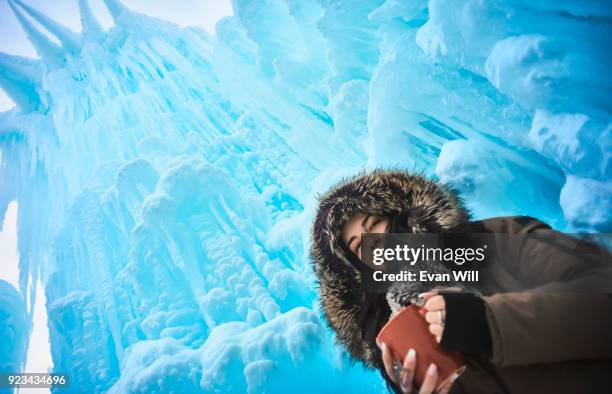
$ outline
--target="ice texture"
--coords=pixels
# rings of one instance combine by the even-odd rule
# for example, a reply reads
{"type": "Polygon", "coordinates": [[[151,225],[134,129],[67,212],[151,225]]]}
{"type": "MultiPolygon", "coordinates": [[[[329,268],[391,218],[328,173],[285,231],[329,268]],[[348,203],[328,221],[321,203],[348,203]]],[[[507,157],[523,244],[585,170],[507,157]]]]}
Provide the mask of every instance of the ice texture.
{"type": "MultiPolygon", "coordinates": [[[[185,28],[132,11],[117,0],[104,0],[116,25],[103,31],[86,0],[78,0],[83,31],[70,31],[21,0],[8,0],[12,11],[39,55],[38,60],[0,53],[0,85],[17,106],[0,114],[0,213],[15,199],[18,203],[20,299],[33,304],[38,276],[45,284],[53,369],[71,376],[70,392],[386,392],[379,374],[351,362],[322,318],[308,252],[317,195],[341,178],[364,168],[397,167],[418,171],[458,189],[476,218],[498,215],[533,215],[565,231],[612,231],[612,73],[612,3],[596,0],[573,1],[389,0],[233,0],[234,15],[218,21],[214,36],[198,28],[185,28]]],[[[17,345],[12,352],[0,354],[0,363],[21,364],[23,349],[17,345]]],[[[28,325],[19,325],[15,335],[28,337],[28,325]]],[[[16,298],[16,293],[2,286],[0,295],[16,298]]]]}
{"type": "MultiPolygon", "coordinates": [[[[24,372],[26,360],[29,336],[31,331],[31,322],[22,297],[14,287],[4,280],[0,280],[0,372],[24,372]]],[[[0,393],[11,393],[12,389],[6,388],[0,388],[0,393]]]]}

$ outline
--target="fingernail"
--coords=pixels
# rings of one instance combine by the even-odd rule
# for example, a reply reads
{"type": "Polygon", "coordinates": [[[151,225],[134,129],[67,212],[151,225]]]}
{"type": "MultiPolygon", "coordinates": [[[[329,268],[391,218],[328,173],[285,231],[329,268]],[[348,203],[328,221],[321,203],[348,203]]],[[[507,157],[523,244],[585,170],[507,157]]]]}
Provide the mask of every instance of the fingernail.
{"type": "Polygon", "coordinates": [[[407,355],[408,361],[410,361],[411,362],[415,360],[416,356],[416,352],[415,350],[411,348],[408,353],[407,355]]]}
{"type": "Polygon", "coordinates": [[[409,378],[408,380],[409,376],[408,371],[404,371],[404,372],[402,376],[401,383],[400,383],[404,388],[408,388],[409,378]]]}
{"type": "Polygon", "coordinates": [[[431,376],[435,375],[437,371],[437,369],[436,365],[432,363],[429,367],[427,371],[427,374],[431,376]]]}

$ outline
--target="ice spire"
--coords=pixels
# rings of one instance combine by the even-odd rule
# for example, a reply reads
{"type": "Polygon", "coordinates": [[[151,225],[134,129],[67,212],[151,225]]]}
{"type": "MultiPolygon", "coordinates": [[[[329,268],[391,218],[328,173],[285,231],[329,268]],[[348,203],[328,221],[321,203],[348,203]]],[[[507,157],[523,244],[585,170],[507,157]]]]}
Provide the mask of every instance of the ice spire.
{"type": "Polygon", "coordinates": [[[104,31],[96,18],[92,12],[87,0],[79,0],[80,19],[83,31],[83,34],[86,38],[97,39],[101,38],[104,34],[104,31]]]}
{"type": "Polygon", "coordinates": [[[61,67],[65,65],[65,58],[61,48],[54,43],[46,36],[34,27],[16,6],[13,0],[8,0],[8,3],[25,33],[39,55],[46,63],[54,67],[61,67]]]}
{"type": "Polygon", "coordinates": [[[104,2],[116,24],[119,24],[118,20],[124,15],[131,11],[119,0],[104,0],[104,2]]]}
{"type": "Polygon", "coordinates": [[[19,0],[11,0],[18,5],[30,16],[38,22],[61,42],[64,48],[70,52],[77,52],[81,47],[81,42],[79,36],[69,29],[52,19],[51,18],[19,0]]]}
{"type": "Polygon", "coordinates": [[[40,81],[40,65],[39,61],[23,57],[8,54],[0,52],[0,85],[14,102],[24,111],[32,111],[38,109],[40,102],[40,98],[38,94],[37,88],[40,81]]]}

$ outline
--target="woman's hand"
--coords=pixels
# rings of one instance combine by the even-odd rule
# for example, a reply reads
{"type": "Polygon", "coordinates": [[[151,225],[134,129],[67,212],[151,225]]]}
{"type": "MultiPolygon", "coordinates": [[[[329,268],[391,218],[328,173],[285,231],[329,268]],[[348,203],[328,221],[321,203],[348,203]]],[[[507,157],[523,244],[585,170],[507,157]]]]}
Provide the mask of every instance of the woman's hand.
{"type": "Polygon", "coordinates": [[[445,300],[441,295],[433,292],[422,293],[422,296],[426,301],[423,307],[426,312],[424,317],[429,324],[429,331],[435,336],[438,343],[440,342],[444,331],[444,322],[446,317],[445,300]]]}
{"type": "MultiPolygon", "coordinates": [[[[396,372],[391,352],[387,345],[383,342],[382,347],[382,357],[386,373],[397,386],[400,387],[403,393],[412,394],[414,390],[413,378],[417,363],[417,355],[413,348],[408,352],[404,359],[401,373],[396,372]]],[[[441,394],[446,394],[449,392],[454,380],[450,379],[437,391],[435,391],[438,384],[438,377],[437,366],[432,363],[429,367],[422,385],[418,393],[421,394],[430,394],[434,393],[441,394]]]]}

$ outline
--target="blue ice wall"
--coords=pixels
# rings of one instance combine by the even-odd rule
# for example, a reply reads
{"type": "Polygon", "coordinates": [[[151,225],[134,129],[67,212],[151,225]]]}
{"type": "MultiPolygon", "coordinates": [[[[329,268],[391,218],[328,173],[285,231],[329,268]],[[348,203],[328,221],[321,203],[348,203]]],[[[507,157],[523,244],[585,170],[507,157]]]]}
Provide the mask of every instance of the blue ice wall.
{"type": "Polygon", "coordinates": [[[308,258],[309,232],[317,195],[341,177],[364,167],[393,166],[418,170],[460,189],[476,217],[511,214],[533,214],[562,230],[612,231],[611,53],[612,3],[599,1],[362,0],[233,0],[234,16],[219,21],[215,37],[197,28],[184,28],[131,11],[116,0],[104,0],[116,24],[109,32],[101,29],[86,0],[79,0],[83,32],[71,32],[21,1],[9,0],[13,13],[38,52],[40,60],[0,54],[0,85],[18,105],[0,116],[0,212],[17,199],[21,294],[32,293],[39,271],[45,284],[54,370],[71,374],[71,392],[245,392],[383,392],[379,374],[350,363],[321,319],[308,258]]]}
{"type": "MultiPolygon", "coordinates": [[[[16,373],[24,371],[26,360],[28,341],[31,330],[30,318],[26,310],[26,306],[21,296],[13,286],[4,280],[0,280],[0,371],[5,372],[12,372],[16,373]]],[[[0,393],[8,393],[12,392],[8,387],[0,388],[0,393]]]]}

